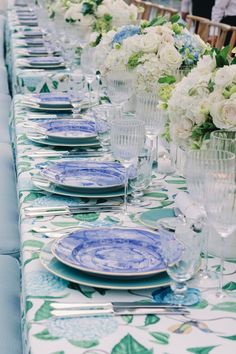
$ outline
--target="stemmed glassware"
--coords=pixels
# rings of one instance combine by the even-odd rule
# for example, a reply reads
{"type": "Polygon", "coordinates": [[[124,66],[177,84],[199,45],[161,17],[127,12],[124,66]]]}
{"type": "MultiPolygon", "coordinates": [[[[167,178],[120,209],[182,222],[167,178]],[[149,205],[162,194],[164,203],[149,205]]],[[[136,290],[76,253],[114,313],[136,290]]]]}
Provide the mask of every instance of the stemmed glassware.
{"type": "Polygon", "coordinates": [[[129,183],[132,188],[131,199],[128,201],[131,205],[140,207],[141,206],[146,206],[150,204],[150,201],[145,201],[143,197],[144,193],[143,191],[147,189],[151,183],[152,173],[152,166],[153,158],[152,160],[153,155],[152,151],[153,149],[152,140],[148,145],[146,141],[146,143],[139,155],[135,166],[135,170],[133,174],[132,173],[129,179],[129,183]]]}
{"type": "MultiPolygon", "coordinates": [[[[204,187],[205,179],[205,175],[210,171],[220,175],[220,174],[224,174],[225,170],[230,171],[233,173],[235,169],[235,155],[231,152],[211,150],[193,150],[188,152],[187,156],[186,171],[186,178],[188,190],[192,199],[199,207],[202,211],[202,216],[201,220],[196,220],[198,227],[204,229],[206,223],[206,219],[205,204],[207,200],[204,187]]],[[[201,285],[203,280],[216,279],[216,272],[210,272],[208,268],[208,233],[206,229],[205,236],[205,250],[204,254],[205,262],[205,269],[200,273],[200,277],[201,285]]]]}
{"type": "MultiPolygon", "coordinates": [[[[159,162],[158,161],[159,158],[158,153],[158,136],[163,132],[167,118],[167,113],[163,110],[158,107],[159,100],[157,95],[155,93],[139,92],[136,96],[136,113],[138,119],[143,119],[145,123],[146,133],[149,138],[153,140],[153,150],[154,158],[153,158],[155,166],[158,167],[159,162]]],[[[164,156],[160,155],[160,165],[163,161],[164,165],[161,167],[166,167],[167,162],[169,155],[167,152],[164,156]],[[167,159],[164,161],[165,157],[167,159]]]]}
{"type": "Polygon", "coordinates": [[[182,223],[176,228],[175,237],[182,245],[182,252],[178,262],[172,262],[176,255],[176,241],[167,237],[162,237],[161,242],[161,247],[164,260],[166,264],[168,274],[174,282],[171,285],[172,292],[166,294],[163,300],[168,303],[179,305],[193,305],[199,301],[199,297],[193,292],[188,290],[187,283],[197,271],[200,263],[200,255],[202,244],[202,238],[200,234],[193,231],[190,223],[182,223]]]}
{"type": "Polygon", "coordinates": [[[111,124],[113,117],[113,108],[111,104],[103,104],[99,106],[94,108],[93,110],[95,122],[95,126],[98,140],[99,140],[102,147],[102,151],[106,153],[110,151],[110,140],[111,124]]]}
{"type": "Polygon", "coordinates": [[[88,46],[83,48],[81,55],[80,64],[81,62],[81,68],[84,75],[87,83],[88,84],[89,100],[89,104],[91,110],[92,100],[92,84],[95,79],[96,81],[96,69],[97,71],[94,53],[94,48],[88,46]]]}
{"type": "Polygon", "coordinates": [[[124,200],[124,218],[127,213],[127,200],[128,178],[128,170],[132,163],[137,160],[138,156],[142,150],[144,145],[145,135],[145,126],[144,122],[137,119],[132,118],[128,119],[122,118],[121,119],[113,120],[111,124],[111,149],[113,154],[116,159],[121,161],[124,166],[125,170],[125,177],[124,200]]]}
{"type": "Polygon", "coordinates": [[[134,74],[131,72],[127,70],[116,70],[118,71],[113,71],[107,75],[106,79],[107,87],[107,93],[109,98],[114,106],[115,106],[121,117],[124,105],[132,96],[133,95],[134,83],[134,74]]]}
{"type": "Polygon", "coordinates": [[[213,171],[208,172],[205,176],[205,189],[204,189],[206,196],[205,203],[205,207],[209,223],[217,232],[221,238],[222,245],[221,246],[221,267],[219,281],[219,286],[215,296],[218,298],[222,298],[226,295],[223,290],[223,279],[224,261],[225,243],[225,239],[233,233],[236,229],[236,187],[235,174],[229,169],[225,165],[224,173],[217,174],[213,171]]]}

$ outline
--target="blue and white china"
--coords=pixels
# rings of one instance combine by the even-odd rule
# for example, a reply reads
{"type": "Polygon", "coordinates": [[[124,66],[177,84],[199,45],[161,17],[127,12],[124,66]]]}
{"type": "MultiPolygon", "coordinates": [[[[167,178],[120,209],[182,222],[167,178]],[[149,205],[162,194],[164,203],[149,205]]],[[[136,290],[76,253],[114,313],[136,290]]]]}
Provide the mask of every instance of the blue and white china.
{"type": "Polygon", "coordinates": [[[124,277],[147,276],[151,276],[159,272],[165,271],[166,267],[165,263],[163,259],[161,243],[162,238],[169,239],[176,244],[175,252],[172,256],[172,262],[175,263],[180,257],[184,248],[181,243],[175,239],[171,233],[156,233],[148,230],[135,228],[100,228],[98,229],[79,230],[57,240],[52,246],[52,252],[57,259],[67,265],[85,272],[106,276],[120,276],[124,277]]]}
{"type": "Polygon", "coordinates": [[[153,276],[143,278],[129,277],[126,279],[122,279],[113,277],[97,277],[86,272],[82,272],[78,270],[68,266],[57,260],[53,255],[51,251],[52,242],[50,242],[41,249],[40,256],[40,260],[42,265],[51,273],[61,278],[76,284],[88,286],[105,289],[124,290],[152,289],[164,287],[170,285],[170,279],[166,272],[157,273],[153,276]]]}
{"type": "MultiPolygon", "coordinates": [[[[123,197],[124,195],[124,188],[116,189],[113,190],[105,189],[100,188],[93,191],[84,188],[80,190],[67,189],[60,187],[45,179],[42,179],[42,177],[38,178],[37,176],[32,176],[32,181],[34,186],[41,190],[45,191],[49,193],[68,197],[79,198],[100,199],[100,198],[107,199],[112,198],[123,197]]],[[[132,192],[131,188],[129,186],[128,191],[128,195],[132,192]]]]}
{"type": "Polygon", "coordinates": [[[48,56],[46,57],[41,57],[37,58],[37,57],[29,59],[28,58],[28,63],[33,66],[34,65],[42,65],[40,66],[46,65],[46,66],[50,65],[54,66],[55,65],[59,65],[64,64],[64,59],[61,57],[54,57],[48,56]]]}
{"type": "MultiPolygon", "coordinates": [[[[63,93],[58,92],[56,93],[48,93],[36,94],[31,96],[31,100],[36,103],[42,108],[54,108],[58,109],[59,108],[63,108],[72,109],[71,98],[69,94],[63,93]]],[[[78,101],[82,100],[82,97],[77,97],[78,101]]]]}
{"type": "Polygon", "coordinates": [[[61,120],[56,119],[48,122],[38,123],[39,128],[43,129],[42,133],[53,139],[65,141],[66,140],[72,141],[89,140],[96,137],[95,124],[92,120],[79,120],[71,119],[73,120],[65,119],[66,120],[60,119],[61,120]]]}
{"type": "Polygon", "coordinates": [[[92,138],[88,140],[84,139],[75,142],[74,138],[70,140],[69,139],[63,140],[65,141],[60,140],[60,141],[53,138],[47,137],[46,135],[40,134],[39,136],[30,134],[27,134],[27,138],[32,141],[38,144],[43,145],[49,146],[66,147],[74,147],[93,148],[100,147],[100,143],[99,142],[96,138],[92,138]]]}
{"type": "Polygon", "coordinates": [[[41,170],[41,175],[48,180],[61,187],[66,188],[81,189],[81,188],[89,190],[104,189],[118,189],[122,187],[124,183],[124,168],[120,163],[116,162],[104,162],[82,161],[73,161],[65,161],[53,163],[50,164],[41,170]]]}

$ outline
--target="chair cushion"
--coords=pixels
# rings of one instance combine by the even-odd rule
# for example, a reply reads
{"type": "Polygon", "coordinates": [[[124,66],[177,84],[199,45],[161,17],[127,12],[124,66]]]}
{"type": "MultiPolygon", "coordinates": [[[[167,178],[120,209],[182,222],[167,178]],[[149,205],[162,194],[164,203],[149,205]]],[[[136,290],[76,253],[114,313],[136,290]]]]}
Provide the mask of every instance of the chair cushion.
{"type": "Polygon", "coordinates": [[[20,271],[18,263],[15,259],[9,256],[0,256],[0,282],[1,286],[0,297],[0,307],[1,311],[0,322],[0,354],[22,354],[21,323],[20,298],[20,271]]]}
{"type": "Polygon", "coordinates": [[[7,71],[5,66],[0,66],[0,93],[3,94],[9,94],[8,79],[7,71]]]}
{"type": "Polygon", "coordinates": [[[6,143],[0,143],[0,197],[1,195],[0,202],[0,254],[9,254],[15,257],[19,257],[19,251],[20,245],[18,225],[18,208],[16,188],[16,184],[15,171],[12,156],[12,150],[10,145],[6,143]]]}
{"type": "Polygon", "coordinates": [[[9,127],[9,121],[11,106],[11,97],[8,95],[0,94],[0,105],[1,109],[0,118],[0,144],[1,142],[5,142],[9,143],[10,142],[9,127]]]}

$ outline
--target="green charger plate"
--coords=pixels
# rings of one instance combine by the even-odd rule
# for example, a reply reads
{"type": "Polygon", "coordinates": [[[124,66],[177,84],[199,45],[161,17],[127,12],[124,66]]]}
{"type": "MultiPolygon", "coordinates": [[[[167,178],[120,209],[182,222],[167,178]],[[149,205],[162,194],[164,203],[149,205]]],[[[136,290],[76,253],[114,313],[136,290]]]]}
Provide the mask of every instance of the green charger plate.
{"type": "Polygon", "coordinates": [[[60,262],[52,255],[51,251],[51,247],[54,241],[51,241],[41,249],[40,256],[40,260],[43,266],[51,273],[61,278],[74,283],[98,288],[120,290],[152,289],[167,286],[172,282],[166,272],[159,273],[156,275],[151,277],[139,279],[135,278],[134,279],[130,278],[128,280],[97,277],[70,267],[60,262]]]}

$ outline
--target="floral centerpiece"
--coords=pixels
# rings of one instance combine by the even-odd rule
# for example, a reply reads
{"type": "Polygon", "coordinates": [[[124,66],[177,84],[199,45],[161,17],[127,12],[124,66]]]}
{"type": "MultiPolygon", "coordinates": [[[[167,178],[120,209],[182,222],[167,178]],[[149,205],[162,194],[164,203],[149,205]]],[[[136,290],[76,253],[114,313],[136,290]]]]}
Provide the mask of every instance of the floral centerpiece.
{"type": "Polygon", "coordinates": [[[168,134],[172,140],[178,144],[191,146],[193,148],[200,148],[204,142],[208,139],[211,132],[219,129],[236,130],[236,64],[236,59],[228,60],[227,55],[229,48],[226,47],[220,52],[212,50],[210,54],[200,59],[196,67],[180,82],[176,86],[172,93],[171,97],[167,103],[164,103],[164,107],[168,109],[170,120],[168,134]]]}
{"type": "Polygon", "coordinates": [[[97,36],[102,33],[105,33],[114,28],[127,24],[131,24],[136,22],[138,14],[138,10],[136,6],[127,4],[122,0],[82,0],[74,2],[66,3],[67,10],[64,15],[65,20],[68,22],[78,24],[78,23],[83,26],[87,26],[92,32],[96,32],[97,36]]]}
{"type": "Polygon", "coordinates": [[[96,50],[97,61],[101,63],[100,71],[104,75],[109,72],[119,69],[126,69],[135,70],[137,79],[137,89],[141,91],[152,92],[157,89],[159,95],[167,95],[168,97],[179,74],[179,70],[184,69],[190,69],[195,66],[199,58],[206,51],[206,45],[199,37],[189,32],[179,20],[179,15],[172,17],[170,22],[161,17],[155,19],[150,22],[144,22],[139,26],[130,25],[121,28],[116,31],[112,30],[103,36],[96,50]]]}

